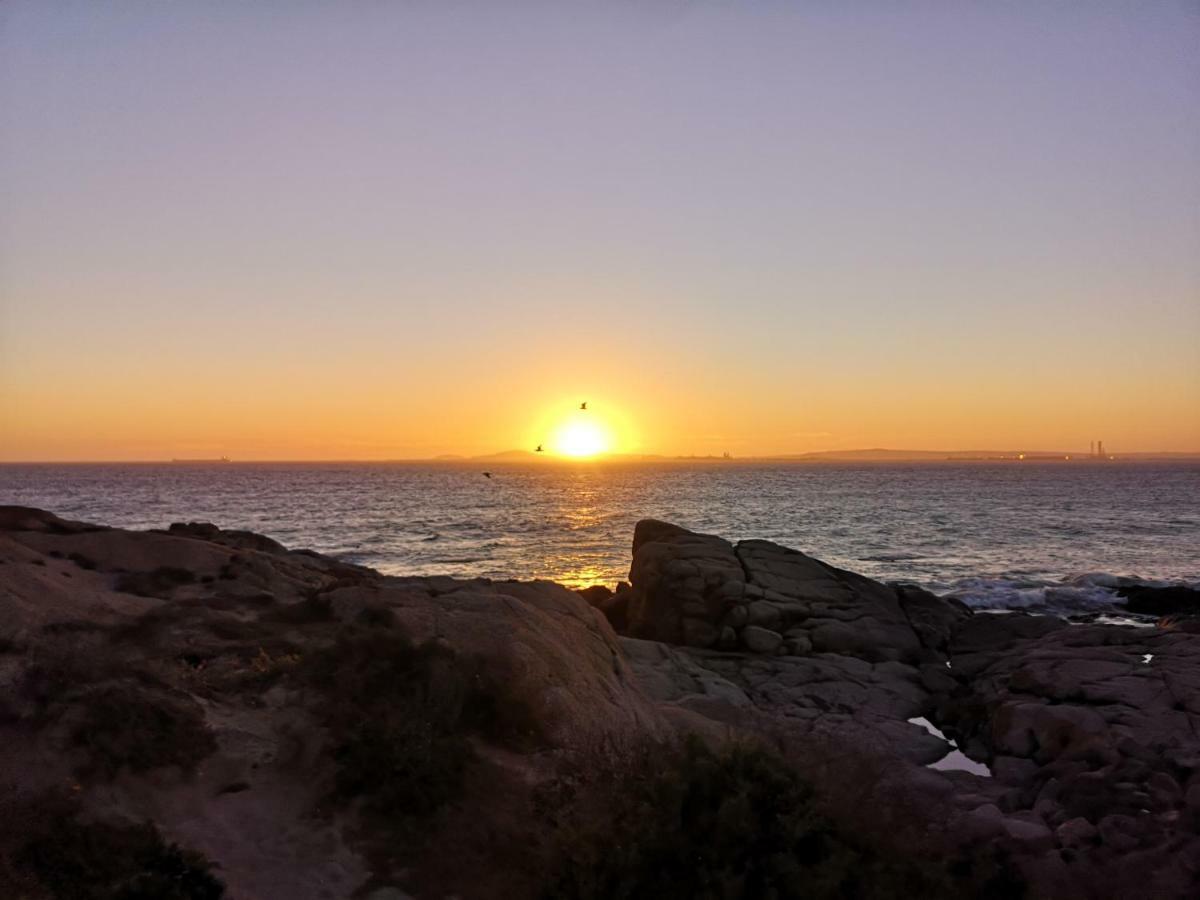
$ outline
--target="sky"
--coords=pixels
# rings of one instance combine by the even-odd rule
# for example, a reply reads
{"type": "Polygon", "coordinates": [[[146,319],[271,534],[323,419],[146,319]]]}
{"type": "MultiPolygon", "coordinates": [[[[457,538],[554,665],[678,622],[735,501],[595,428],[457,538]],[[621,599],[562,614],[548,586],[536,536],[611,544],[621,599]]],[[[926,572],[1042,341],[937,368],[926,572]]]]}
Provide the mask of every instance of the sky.
{"type": "Polygon", "coordinates": [[[1113,451],[1200,451],[1200,2],[1117,2],[569,2],[136,2],[0,2],[0,460],[417,458],[526,448],[551,439],[584,400],[616,452],[750,455],[856,448],[1084,450],[1097,438],[1113,451]]]}

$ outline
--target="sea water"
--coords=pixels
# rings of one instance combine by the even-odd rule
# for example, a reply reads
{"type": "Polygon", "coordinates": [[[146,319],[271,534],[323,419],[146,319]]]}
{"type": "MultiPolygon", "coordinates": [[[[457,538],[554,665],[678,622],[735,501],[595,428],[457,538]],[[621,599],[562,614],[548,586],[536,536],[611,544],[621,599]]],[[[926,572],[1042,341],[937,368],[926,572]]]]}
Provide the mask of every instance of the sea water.
{"type": "Polygon", "coordinates": [[[940,594],[950,593],[979,608],[1098,613],[1110,608],[1121,579],[1168,583],[1200,583],[1200,464],[1193,462],[742,463],[737,461],[561,463],[416,463],[0,464],[0,502],[42,507],[68,518],[130,528],[162,528],[176,521],[202,521],[264,533],[293,548],[305,547],[395,574],[444,574],[502,579],[550,579],[576,586],[613,583],[628,576],[633,526],[641,518],[654,517],[731,539],[766,538],[875,578],[918,583],[940,594]]]}

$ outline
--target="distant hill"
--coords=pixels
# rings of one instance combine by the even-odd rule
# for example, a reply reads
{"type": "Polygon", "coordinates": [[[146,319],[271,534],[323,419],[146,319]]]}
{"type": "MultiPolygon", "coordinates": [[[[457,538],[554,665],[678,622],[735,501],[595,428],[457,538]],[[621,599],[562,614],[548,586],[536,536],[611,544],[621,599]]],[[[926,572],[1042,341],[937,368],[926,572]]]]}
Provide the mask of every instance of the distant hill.
{"type": "MultiPolygon", "coordinates": [[[[763,456],[745,456],[726,458],[715,456],[667,456],[655,454],[605,454],[595,457],[596,461],[619,462],[697,462],[704,461],[727,462],[866,462],[913,462],[1015,460],[1022,458],[1028,461],[1069,459],[1073,462],[1087,462],[1093,459],[1084,451],[1016,450],[917,450],[882,448],[861,448],[763,456]]],[[[441,462],[531,462],[539,460],[562,460],[560,456],[515,449],[470,457],[446,453],[432,459],[441,462]]],[[[1112,454],[1117,460],[1200,460],[1200,452],[1134,452],[1112,454]]]]}
{"type": "Polygon", "coordinates": [[[1029,456],[1062,457],[1069,454],[1064,452],[1013,450],[930,450],[932,451],[879,448],[865,448],[861,449],[822,451],[776,457],[771,457],[779,459],[845,460],[866,461],[872,460],[883,461],[914,461],[929,460],[1014,458],[1022,454],[1029,456]]]}
{"type": "Polygon", "coordinates": [[[509,450],[496,453],[474,456],[470,458],[473,461],[524,461],[539,458],[540,454],[525,450],[509,450]]]}
{"type": "MultiPolygon", "coordinates": [[[[791,455],[765,457],[772,460],[889,461],[994,460],[1023,458],[1027,460],[1063,460],[1069,457],[1073,461],[1086,461],[1093,458],[1085,451],[1015,450],[955,450],[933,451],[875,448],[865,449],[822,451],[791,455]]],[[[1119,453],[1110,454],[1121,460],[1142,459],[1200,459],[1200,453],[1190,452],[1145,452],[1119,453]]]]}

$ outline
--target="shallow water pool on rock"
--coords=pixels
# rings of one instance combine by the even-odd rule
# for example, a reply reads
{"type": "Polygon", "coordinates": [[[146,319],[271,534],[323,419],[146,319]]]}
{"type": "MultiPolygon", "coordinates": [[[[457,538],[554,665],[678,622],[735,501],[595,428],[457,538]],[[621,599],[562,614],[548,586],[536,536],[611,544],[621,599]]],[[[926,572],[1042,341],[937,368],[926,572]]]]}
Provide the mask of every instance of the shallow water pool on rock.
{"type": "Polygon", "coordinates": [[[944,771],[965,771],[983,777],[991,777],[992,773],[988,766],[971,759],[959,750],[956,743],[949,738],[924,717],[914,717],[907,720],[910,724],[917,725],[925,729],[934,736],[946,742],[951,750],[943,757],[927,766],[931,768],[944,771]]]}

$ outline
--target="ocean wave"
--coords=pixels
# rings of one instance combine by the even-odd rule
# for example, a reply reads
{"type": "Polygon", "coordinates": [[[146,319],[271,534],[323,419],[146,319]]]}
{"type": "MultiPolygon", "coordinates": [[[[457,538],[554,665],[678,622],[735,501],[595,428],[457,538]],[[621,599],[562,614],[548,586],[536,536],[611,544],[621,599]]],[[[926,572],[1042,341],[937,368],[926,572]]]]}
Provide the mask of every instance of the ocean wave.
{"type": "Polygon", "coordinates": [[[986,610],[1018,610],[1065,615],[1098,615],[1118,618],[1126,622],[1135,622],[1155,617],[1140,617],[1126,612],[1124,599],[1118,591],[1133,587],[1164,587],[1174,584],[1193,585],[1185,582],[1161,580],[1099,572],[1091,572],[1052,582],[1010,575],[963,578],[947,594],[975,609],[986,610]]]}
{"type": "Polygon", "coordinates": [[[1112,612],[1119,611],[1121,599],[1113,586],[1094,582],[1068,583],[1049,583],[1009,577],[974,577],[961,580],[949,594],[974,609],[1021,610],[1067,614],[1112,612]]]}

